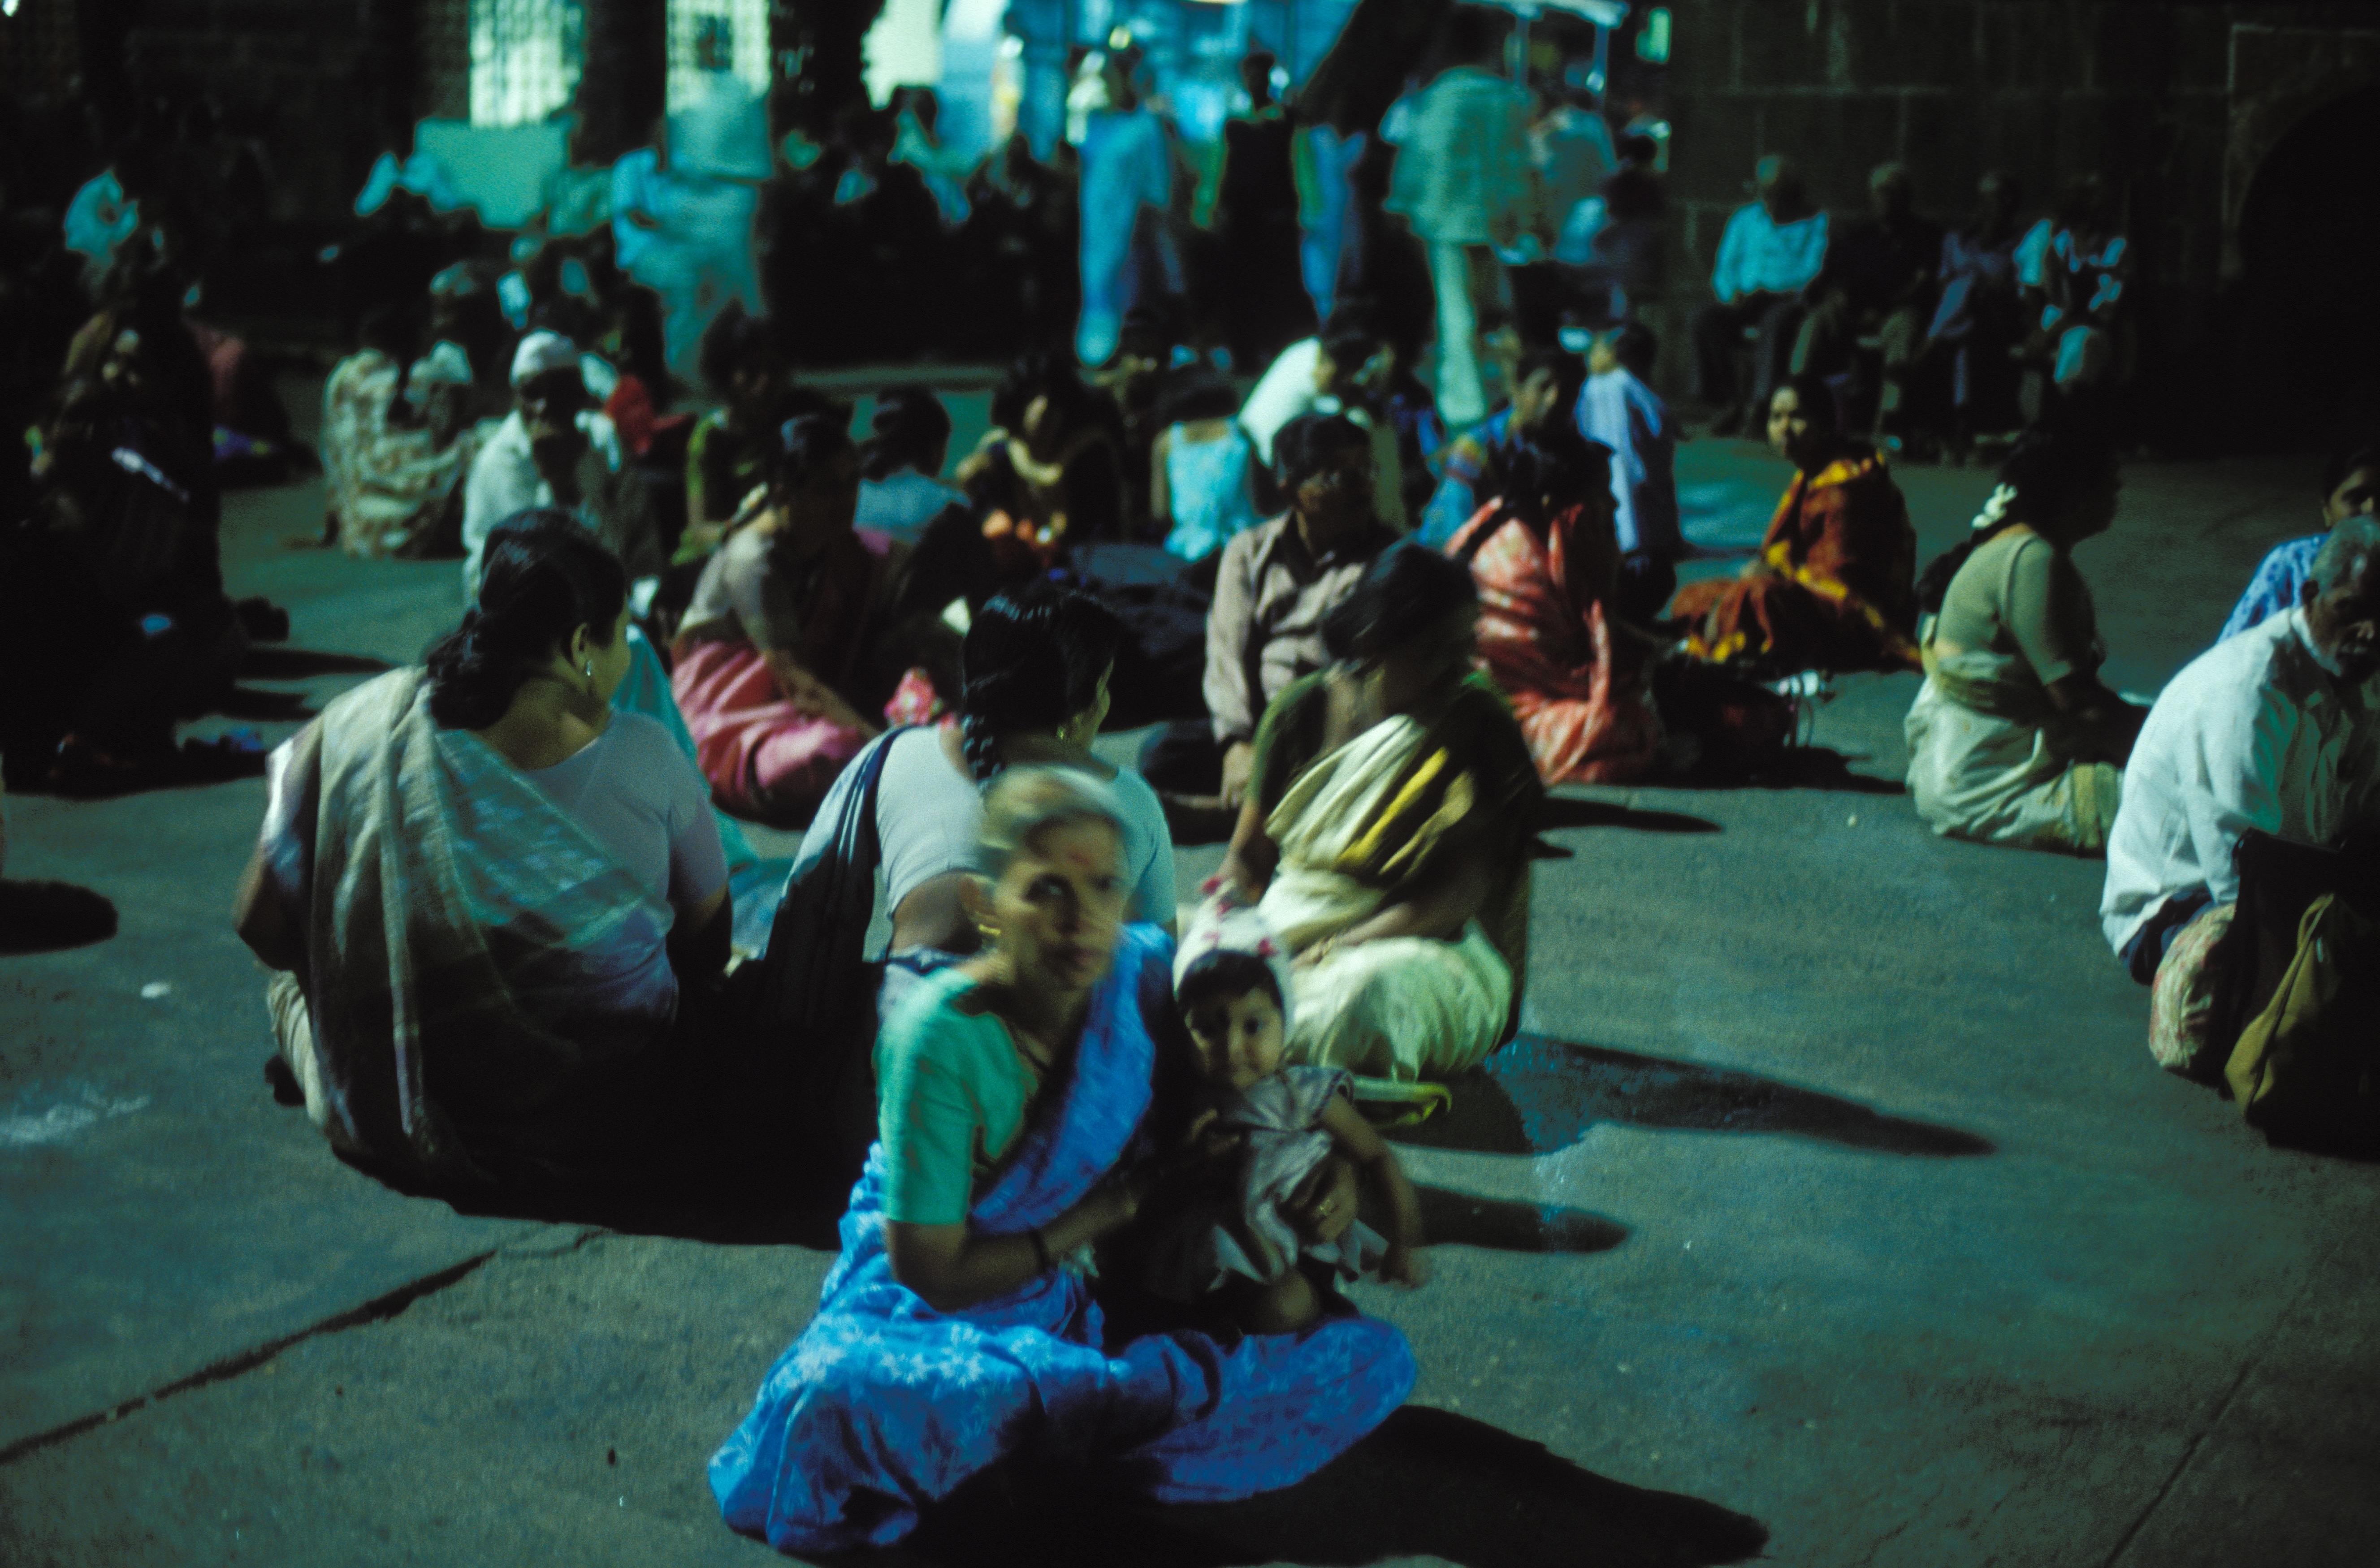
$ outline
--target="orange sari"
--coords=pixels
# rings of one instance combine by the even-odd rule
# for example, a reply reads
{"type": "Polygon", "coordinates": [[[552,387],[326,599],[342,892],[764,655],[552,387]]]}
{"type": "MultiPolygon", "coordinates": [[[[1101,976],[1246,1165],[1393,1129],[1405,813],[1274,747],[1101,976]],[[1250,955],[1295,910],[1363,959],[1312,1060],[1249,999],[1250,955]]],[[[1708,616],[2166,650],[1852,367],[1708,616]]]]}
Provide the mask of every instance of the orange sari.
{"type": "Polygon", "coordinates": [[[1669,614],[1693,622],[1686,646],[1694,656],[1718,664],[1753,664],[1780,674],[1795,671],[1918,670],[1922,662],[1913,638],[1917,612],[1913,581],[1915,540],[1902,498],[1878,455],[1855,453],[1840,458],[1815,475],[1797,472],[1764,539],[1757,561],[1765,575],[1689,583],[1672,599],[1669,614]]]}
{"type": "Polygon", "coordinates": [[[1480,595],[1479,653],[1485,670],[1507,697],[1544,783],[1623,784],[1643,777],[1654,768],[1662,741],[1661,726],[1636,671],[1619,668],[1607,610],[1618,563],[1617,543],[1608,524],[1597,535],[1576,507],[1552,517],[1543,537],[1492,501],[1456,533],[1446,552],[1456,560],[1467,559],[1480,595]]]}

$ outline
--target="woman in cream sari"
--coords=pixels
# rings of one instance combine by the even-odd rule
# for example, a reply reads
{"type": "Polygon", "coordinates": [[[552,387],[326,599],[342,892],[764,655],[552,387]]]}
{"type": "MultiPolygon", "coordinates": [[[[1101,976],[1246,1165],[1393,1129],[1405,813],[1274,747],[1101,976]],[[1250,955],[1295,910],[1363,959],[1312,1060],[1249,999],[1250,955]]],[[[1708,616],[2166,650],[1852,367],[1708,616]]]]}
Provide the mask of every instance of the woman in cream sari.
{"type": "Polygon", "coordinates": [[[1385,551],[1324,625],[1333,665],[1286,688],[1269,708],[1257,735],[1250,794],[1220,877],[1209,887],[1218,896],[1254,904],[1297,960],[1290,1061],[1343,1067],[1366,1081],[1366,1097],[1433,1102],[1445,1091],[1418,1084],[1468,1069],[1512,1034],[1527,942],[1526,845],[1542,789],[1522,734],[1503,699],[1472,669],[1478,609],[1472,577],[1460,565],[1414,545],[1385,551]]]}
{"type": "Polygon", "coordinates": [[[1968,543],[1932,565],[1918,586],[1921,601],[1932,611],[1919,631],[1927,678],[1904,723],[1911,760],[1907,784],[1919,814],[1937,833],[1984,842],[2088,854],[2102,853],[2120,800],[2122,768],[2144,713],[2101,686],[2096,673],[2103,657],[2088,588],[2070,558],[2072,545],[2105,530],[2113,520],[2119,481],[2114,451],[2103,438],[2073,429],[2035,428],[2014,449],[1968,543]]]}

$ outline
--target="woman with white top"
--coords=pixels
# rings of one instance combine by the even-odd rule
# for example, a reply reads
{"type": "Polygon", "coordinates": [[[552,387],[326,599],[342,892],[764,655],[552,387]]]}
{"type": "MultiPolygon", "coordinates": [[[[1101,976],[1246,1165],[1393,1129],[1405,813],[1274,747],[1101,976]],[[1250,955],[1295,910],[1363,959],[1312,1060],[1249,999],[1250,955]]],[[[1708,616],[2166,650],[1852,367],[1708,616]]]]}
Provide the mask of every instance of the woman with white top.
{"type": "MultiPolygon", "coordinates": [[[[1108,683],[1124,630],[1111,612],[1090,596],[1043,582],[992,599],[974,618],[965,639],[960,724],[903,731],[884,743],[875,813],[885,909],[892,922],[882,1004],[888,1008],[914,979],[977,949],[980,936],[963,911],[962,890],[975,871],[983,788],[1008,766],[1036,764],[1076,768],[1110,784],[1122,809],[1127,919],[1174,929],[1175,878],[1172,849],[1158,796],[1138,774],[1116,770],[1089,750],[1109,709],[1108,683]]],[[[795,867],[796,880],[832,848],[848,792],[864,786],[857,762],[844,771],[813,823],[795,867]]]]}

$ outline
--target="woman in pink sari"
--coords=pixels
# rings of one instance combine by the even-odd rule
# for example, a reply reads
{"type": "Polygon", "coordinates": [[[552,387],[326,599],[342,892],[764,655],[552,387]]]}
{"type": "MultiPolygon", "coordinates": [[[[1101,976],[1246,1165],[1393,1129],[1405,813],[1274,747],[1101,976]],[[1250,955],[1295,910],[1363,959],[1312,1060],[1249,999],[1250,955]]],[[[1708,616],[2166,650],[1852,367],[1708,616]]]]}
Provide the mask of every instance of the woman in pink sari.
{"type": "Polygon", "coordinates": [[[805,825],[840,771],[880,729],[855,701],[868,646],[880,631],[891,570],[889,540],[853,529],[859,479],[858,456],[847,432],[829,418],[808,414],[785,422],[775,440],[769,507],[732,534],[705,567],[674,646],[673,688],[717,803],[729,811],[773,825],[805,825]]]}
{"type": "Polygon", "coordinates": [[[1609,474],[1610,449],[1579,435],[1566,424],[1524,440],[1508,459],[1504,494],[1485,505],[1447,544],[1448,554],[1469,565],[1479,593],[1478,650],[1482,664],[1510,702],[1543,782],[1604,784],[1633,782],[1653,770],[1662,743],[1661,726],[1639,675],[1642,653],[1609,614],[1620,564],[1609,474]]]}

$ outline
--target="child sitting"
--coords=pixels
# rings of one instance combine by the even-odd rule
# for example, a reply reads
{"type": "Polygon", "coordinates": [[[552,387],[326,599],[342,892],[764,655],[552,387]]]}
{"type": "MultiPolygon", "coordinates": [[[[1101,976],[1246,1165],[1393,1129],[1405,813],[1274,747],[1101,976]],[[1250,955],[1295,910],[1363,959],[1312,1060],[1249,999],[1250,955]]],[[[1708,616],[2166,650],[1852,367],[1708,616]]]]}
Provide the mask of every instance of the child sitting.
{"type": "Polygon", "coordinates": [[[1289,958],[1251,908],[1225,906],[1220,899],[1200,912],[1176,962],[1176,994],[1196,1049],[1196,1069],[1206,1087],[1194,1130],[1238,1136],[1244,1148],[1237,1178],[1225,1192],[1191,1205],[1152,1250],[1148,1282],[1158,1295],[1186,1303],[1214,1296],[1245,1332],[1272,1333],[1301,1331],[1321,1317],[1325,1290],[1376,1265],[1378,1278],[1414,1288],[1427,1279],[1417,1200],[1392,1151],[1354,1106],[1348,1074],[1337,1068],[1281,1064],[1290,987],[1289,958]],[[1354,1161],[1391,1213],[1389,1241],[1359,1222],[1330,1245],[1305,1246],[1281,1209],[1320,1162],[1336,1151],[1354,1161]]]}

